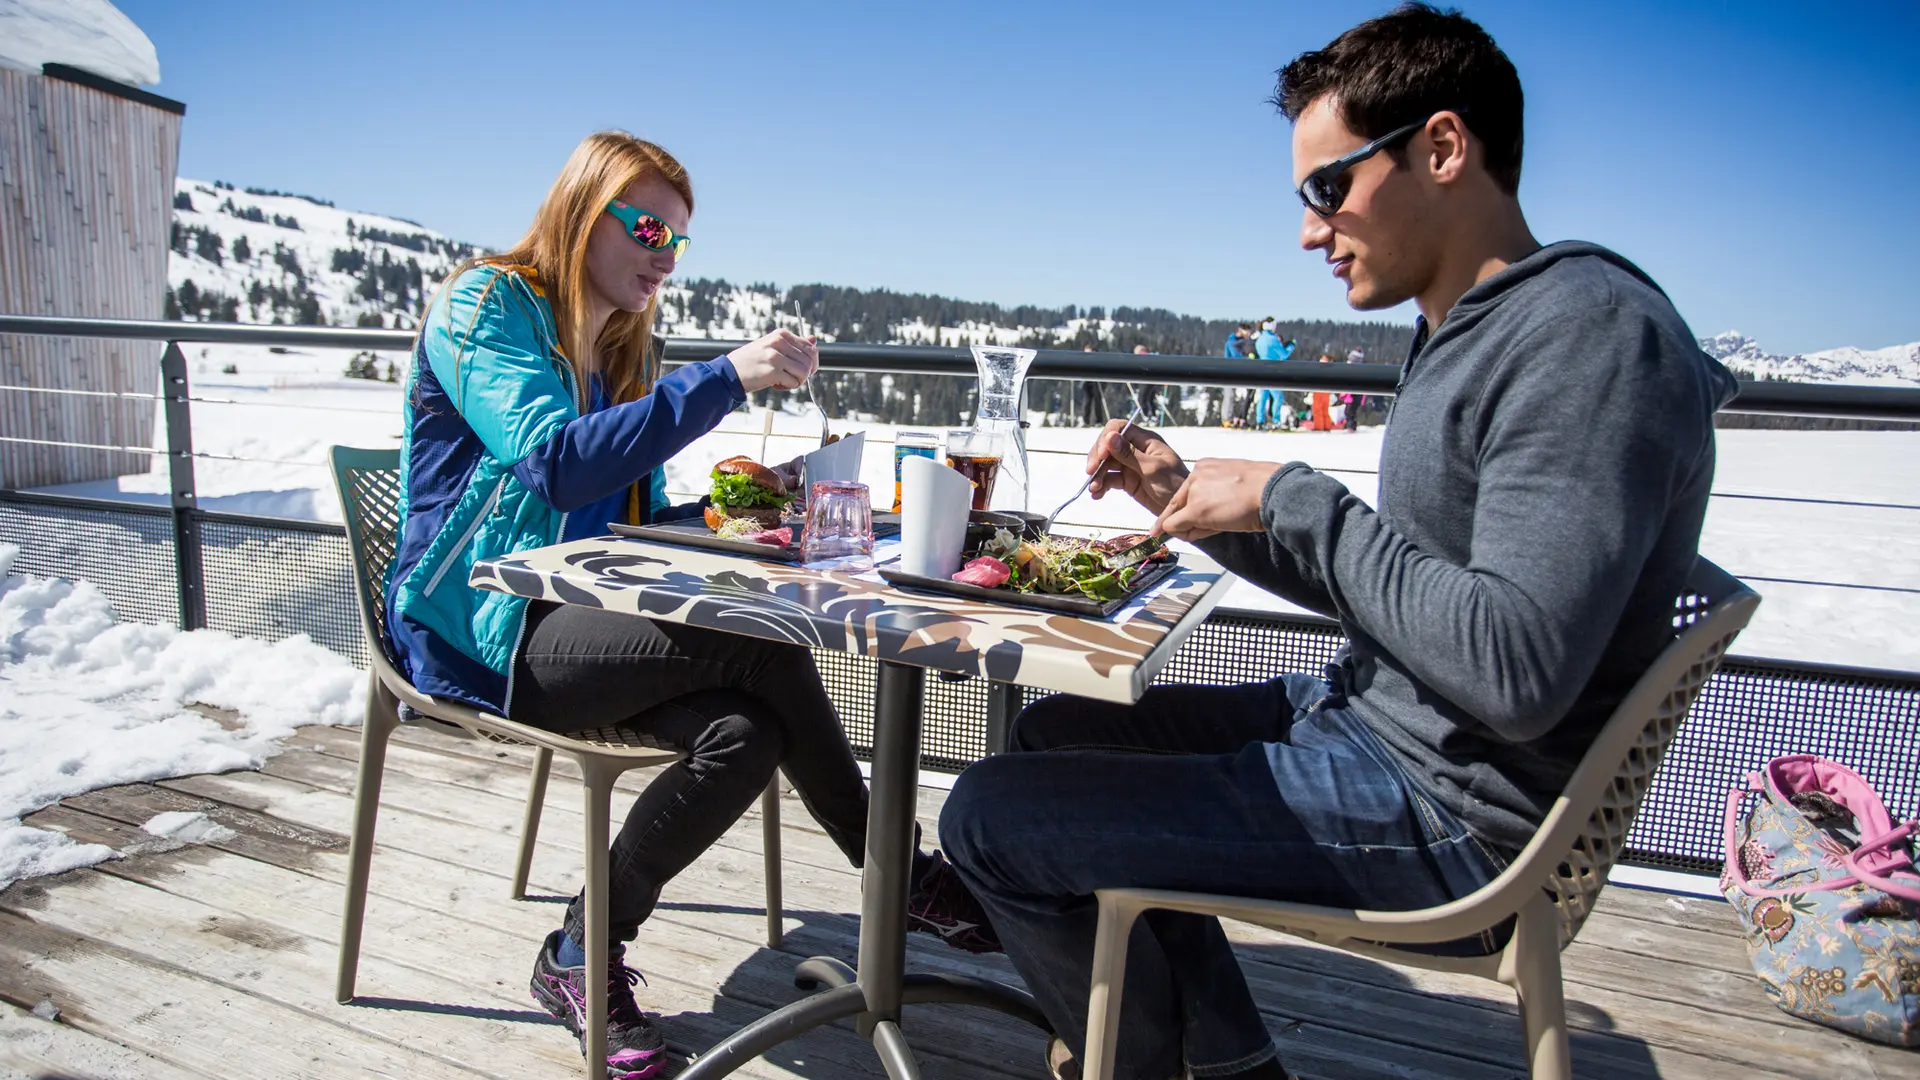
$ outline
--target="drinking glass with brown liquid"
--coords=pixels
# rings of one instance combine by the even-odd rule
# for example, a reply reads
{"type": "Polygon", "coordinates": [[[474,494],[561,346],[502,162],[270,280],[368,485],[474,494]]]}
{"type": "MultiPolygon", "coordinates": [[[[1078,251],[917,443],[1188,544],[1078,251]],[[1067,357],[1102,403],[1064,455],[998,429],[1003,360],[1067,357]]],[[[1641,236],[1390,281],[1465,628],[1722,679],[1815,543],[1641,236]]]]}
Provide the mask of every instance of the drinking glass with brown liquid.
{"type": "Polygon", "coordinates": [[[967,429],[956,429],[949,432],[947,443],[947,465],[959,472],[973,484],[972,510],[985,510],[989,508],[994,482],[998,474],[1003,456],[1000,437],[996,433],[967,429]]]}

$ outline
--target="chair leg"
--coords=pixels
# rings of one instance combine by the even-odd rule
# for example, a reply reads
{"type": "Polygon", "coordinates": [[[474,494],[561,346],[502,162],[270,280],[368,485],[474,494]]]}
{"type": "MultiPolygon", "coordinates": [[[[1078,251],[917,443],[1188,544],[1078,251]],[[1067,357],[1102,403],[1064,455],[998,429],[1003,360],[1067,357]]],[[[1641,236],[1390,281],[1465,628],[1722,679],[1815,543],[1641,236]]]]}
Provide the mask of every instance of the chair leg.
{"type": "Polygon", "coordinates": [[[1518,994],[1531,1080],[1571,1080],[1572,1074],[1562,978],[1558,915],[1544,892],[1520,910],[1504,978],[1518,994]]]}
{"type": "Polygon", "coordinates": [[[584,1051],[587,1080],[606,1080],[606,1040],[609,897],[609,825],[611,793],[620,771],[581,754],[585,801],[585,922],[586,1004],[584,1051]]]}
{"type": "Polygon", "coordinates": [[[763,852],[766,895],[767,944],[770,949],[778,949],[782,944],[784,932],[783,917],[780,799],[781,772],[776,770],[762,796],[763,852]]]}
{"type": "Polygon", "coordinates": [[[348,874],[337,969],[336,1000],[344,1005],[353,999],[385,759],[390,734],[398,724],[398,700],[380,681],[377,674],[370,673],[354,797],[354,811],[350,842],[348,874]]]}
{"type": "Polygon", "coordinates": [[[1081,1074],[1084,1080],[1113,1080],[1125,970],[1130,933],[1141,911],[1129,902],[1096,892],[1099,914],[1092,970],[1086,1045],[1082,1053],[1081,1074]]]}
{"type": "Polygon", "coordinates": [[[520,845],[509,898],[516,900],[524,899],[547,787],[553,750],[541,746],[536,752],[524,814],[520,845]]]}

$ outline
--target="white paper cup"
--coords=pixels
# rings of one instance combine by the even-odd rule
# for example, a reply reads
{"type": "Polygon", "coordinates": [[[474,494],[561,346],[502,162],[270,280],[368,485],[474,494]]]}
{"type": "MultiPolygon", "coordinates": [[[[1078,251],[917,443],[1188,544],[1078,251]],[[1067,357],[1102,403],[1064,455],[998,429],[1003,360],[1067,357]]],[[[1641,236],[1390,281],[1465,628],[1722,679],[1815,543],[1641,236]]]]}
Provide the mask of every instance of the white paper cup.
{"type": "Polygon", "coordinates": [[[907,574],[946,579],[959,570],[973,486],[962,474],[929,458],[909,457],[901,462],[902,508],[900,569],[907,574]]]}

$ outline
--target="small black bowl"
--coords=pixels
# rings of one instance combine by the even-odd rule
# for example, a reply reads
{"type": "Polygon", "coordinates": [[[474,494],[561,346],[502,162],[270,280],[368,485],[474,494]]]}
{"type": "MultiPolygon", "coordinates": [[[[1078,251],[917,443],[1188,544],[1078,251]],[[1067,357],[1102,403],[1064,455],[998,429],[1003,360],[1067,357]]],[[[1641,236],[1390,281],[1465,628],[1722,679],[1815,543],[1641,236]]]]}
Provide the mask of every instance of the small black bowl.
{"type": "Polygon", "coordinates": [[[1019,534],[1025,525],[1020,519],[1004,513],[976,510],[969,513],[963,550],[969,556],[977,551],[992,538],[998,529],[1007,529],[1019,534]]]}
{"type": "Polygon", "coordinates": [[[1023,540],[1036,541],[1046,537],[1047,517],[1022,511],[970,511],[963,550],[970,557],[992,538],[998,529],[1005,529],[1013,532],[1023,540]]]}
{"type": "Polygon", "coordinates": [[[1048,520],[1045,516],[1022,511],[984,511],[976,510],[969,513],[969,532],[979,529],[1005,528],[1028,540],[1043,539],[1047,532],[1048,520]]]}
{"type": "Polygon", "coordinates": [[[1001,511],[996,513],[1019,520],[1022,524],[1021,532],[1024,539],[1037,540],[1045,538],[1049,531],[1051,521],[1044,515],[1023,511],[1001,511]]]}

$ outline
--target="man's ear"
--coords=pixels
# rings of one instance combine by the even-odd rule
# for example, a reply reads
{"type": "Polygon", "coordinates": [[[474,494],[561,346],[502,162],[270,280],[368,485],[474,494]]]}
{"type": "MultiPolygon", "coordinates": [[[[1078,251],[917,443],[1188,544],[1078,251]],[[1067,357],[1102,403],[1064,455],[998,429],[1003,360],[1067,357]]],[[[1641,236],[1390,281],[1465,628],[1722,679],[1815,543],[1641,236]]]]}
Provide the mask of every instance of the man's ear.
{"type": "Polygon", "coordinates": [[[1461,117],[1451,110],[1442,110],[1429,119],[1424,132],[1432,147],[1426,163],[1435,182],[1444,185],[1454,183],[1464,174],[1473,138],[1461,117]]]}

